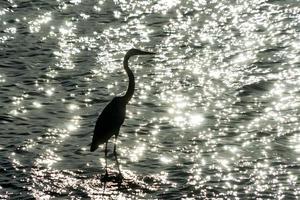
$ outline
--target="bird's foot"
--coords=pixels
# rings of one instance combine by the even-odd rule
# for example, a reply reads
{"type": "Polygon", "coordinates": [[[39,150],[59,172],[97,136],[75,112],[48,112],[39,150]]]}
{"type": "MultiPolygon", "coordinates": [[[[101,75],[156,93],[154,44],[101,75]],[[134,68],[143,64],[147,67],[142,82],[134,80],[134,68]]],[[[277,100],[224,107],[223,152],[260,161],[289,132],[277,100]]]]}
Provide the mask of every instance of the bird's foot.
{"type": "Polygon", "coordinates": [[[105,174],[106,175],[101,175],[101,180],[100,178],[101,182],[108,182],[110,178],[109,177],[107,170],[105,174]]]}
{"type": "Polygon", "coordinates": [[[108,182],[112,182],[121,184],[123,182],[124,178],[122,174],[120,173],[116,175],[109,176],[107,172],[105,174],[101,176],[100,180],[102,181],[100,182],[106,182],[104,183],[108,182]]]}
{"type": "Polygon", "coordinates": [[[119,183],[122,183],[124,179],[123,175],[120,173],[115,177],[115,181],[119,183]]]}

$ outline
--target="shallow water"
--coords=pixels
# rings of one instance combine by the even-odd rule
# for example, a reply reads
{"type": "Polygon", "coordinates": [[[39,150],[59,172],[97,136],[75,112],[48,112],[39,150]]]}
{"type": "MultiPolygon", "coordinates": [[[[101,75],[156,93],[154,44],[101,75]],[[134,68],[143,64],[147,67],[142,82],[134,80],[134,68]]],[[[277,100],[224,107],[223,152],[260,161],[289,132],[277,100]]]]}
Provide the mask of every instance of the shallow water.
{"type": "MultiPolygon", "coordinates": [[[[0,125],[0,199],[97,199],[101,198],[170,199],[209,199],[213,198],[230,199],[238,198],[291,199],[300,198],[300,128],[299,123],[300,109],[300,0],[278,1],[255,0],[249,1],[170,1],[166,0],[150,1],[103,1],[99,0],[39,1],[9,0],[0,2],[0,87],[0,125]],[[103,147],[92,153],[88,151],[95,123],[98,115],[107,103],[115,96],[124,94],[128,81],[122,66],[123,55],[132,47],[157,52],[155,57],[140,56],[130,60],[130,66],[136,77],[136,92],[127,109],[127,117],[121,129],[117,144],[121,169],[126,179],[121,186],[108,182],[105,187],[100,178],[104,173],[105,164],[103,147]]],[[[113,144],[109,143],[109,173],[113,175],[117,173],[112,152],[113,144]]]]}

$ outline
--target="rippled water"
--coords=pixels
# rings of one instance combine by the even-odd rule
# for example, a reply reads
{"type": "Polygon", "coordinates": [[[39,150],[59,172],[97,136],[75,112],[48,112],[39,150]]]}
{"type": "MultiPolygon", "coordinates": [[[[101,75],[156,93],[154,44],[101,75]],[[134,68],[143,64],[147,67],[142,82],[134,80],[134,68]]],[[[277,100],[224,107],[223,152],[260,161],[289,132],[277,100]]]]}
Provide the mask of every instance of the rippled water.
{"type": "MultiPolygon", "coordinates": [[[[273,0],[230,1],[220,0],[204,1],[165,0],[151,1],[58,0],[54,1],[2,0],[0,4],[0,106],[1,110],[0,117],[0,199],[96,199],[103,198],[172,199],[235,198],[292,199],[300,197],[300,123],[300,0],[278,1],[273,0]],[[120,133],[118,144],[119,160],[126,180],[120,187],[108,182],[105,188],[99,179],[104,172],[104,152],[102,147],[95,152],[88,152],[96,118],[103,108],[114,96],[123,94],[127,87],[127,78],[122,66],[123,55],[132,47],[157,52],[155,57],[138,57],[131,59],[130,66],[136,75],[136,92],[127,109],[127,117],[120,133]]],[[[112,152],[113,144],[109,143],[109,173],[116,173],[112,152]]]]}

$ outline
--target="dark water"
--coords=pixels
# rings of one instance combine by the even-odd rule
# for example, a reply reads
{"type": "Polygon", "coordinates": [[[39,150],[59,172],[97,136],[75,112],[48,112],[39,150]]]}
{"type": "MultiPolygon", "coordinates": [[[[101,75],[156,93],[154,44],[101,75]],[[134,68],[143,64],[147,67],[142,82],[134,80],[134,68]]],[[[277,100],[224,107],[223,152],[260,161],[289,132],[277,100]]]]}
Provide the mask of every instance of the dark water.
{"type": "MultiPolygon", "coordinates": [[[[54,1],[0,0],[0,125],[0,199],[146,199],[298,199],[300,195],[300,122],[300,0],[278,1],[255,0],[249,1],[171,1],[167,0],[145,1],[58,0],[54,1]],[[122,59],[127,50],[133,47],[158,53],[155,57],[135,57],[129,61],[136,77],[136,88],[135,95],[127,108],[127,117],[120,134],[118,142],[119,161],[126,180],[119,187],[111,182],[107,183],[105,190],[100,180],[105,165],[103,147],[91,154],[89,147],[96,118],[103,108],[114,96],[123,94],[127,87],[127,77],[122,68],[122,59]]],[[[109,174],[117,174],[112,152],[113,145],[109,144],[109,174]]]]}

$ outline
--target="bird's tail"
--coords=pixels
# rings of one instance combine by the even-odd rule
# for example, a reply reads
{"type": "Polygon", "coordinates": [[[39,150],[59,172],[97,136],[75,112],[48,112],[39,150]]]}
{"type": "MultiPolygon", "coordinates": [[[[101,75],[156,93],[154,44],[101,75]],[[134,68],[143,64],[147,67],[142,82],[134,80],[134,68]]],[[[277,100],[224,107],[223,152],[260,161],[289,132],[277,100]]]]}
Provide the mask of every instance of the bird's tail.
{"type": "Polygon", "coordinates": [[[99,145],[93,142],[89,145],[91,146],[90,149],[91,152],[95,151],[98,147],[99,145]]]}

